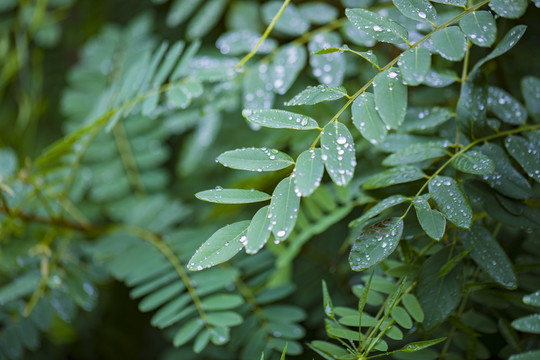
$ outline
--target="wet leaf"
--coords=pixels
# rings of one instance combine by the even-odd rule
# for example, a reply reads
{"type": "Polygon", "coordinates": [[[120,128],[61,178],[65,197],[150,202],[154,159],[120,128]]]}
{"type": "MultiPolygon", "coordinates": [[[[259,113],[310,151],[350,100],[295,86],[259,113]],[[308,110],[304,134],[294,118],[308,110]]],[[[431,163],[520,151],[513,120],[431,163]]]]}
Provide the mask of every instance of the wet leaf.
{"type": "Polygon", "coordinates": [[[388,133],[385,125],[378,112],[377,112],[373,94],[365,92],[361,94],[354,101],[351,108],[353,124],[356,126],[363,136],[373,144],[377,144],[383,141],[388,133]]]}
{"type": "MultiPolygon", "coordinates": [[[[274,103],[275,94],[272,90],[267,88],[267,83],[271,81],[269,77],[267,64],[257,64],[254,68],[250,68],[243,80],[243,107],[247,109],[266,108],[271,108],[274,103]]],[[[256,128],[260,126],[251,123],[252,127],[256,128]]]]}
{"type": "Polygon", "coordinates": [[[459,25],[462,30],[472,43],[478,46],[489,47],[496,41],[497,29],[494,18],[489,11],[476,11],[466,15],[460,20],[459,25]]]}
{"type": "Polygon", "coordinates": [[[322,156],[327,172],[335,183],[340,186],[347,185],[353,177],[356,164],[356,158],[353,138],[346,126],[336,120],[325,126],[321,134],[321,146],[322,156]]]}
{"type": "Polygon", "coordinates": [[[446,156],[448,153],[444,146],[436,144],[428,143],[423,144],[415,144],[394,153],[385,158],[382,163],[386,166],[394,166],[402,164],[408,164],[415,163],[430,159],[446,156]]]}
{"type": "Polygon", "coordinates": [[[287,177],[280,182],[276,187],[273,193],[268,216],[270,217],[270,228],[275,237],[275,241],[278,242],[282,241],[288,238],[294,227],[298,214],[298,210],[300,203],[300,198],[295,191],[294,181],[292,177],[287,177]]]}
{"type": "Polygon", "coordinates": [[[330,101],[339,99],[347,95],[346,91],[343,87],[339,87],[335,88],[324,85],[319,85],[315,87],[309,86],[290,100],[284,104],[287,106],[304,105],[311,105],[319,103],[325,101],[330,101]]]}
{"type": "Polygon", "coordinates": [[[395,68],[391,68],[377,75],[373,81],[374,93],[376,108],[382,119],[387,126],[387,128],[399,129],[405,117],[407,106],[407,88],[402,82],[399,70],[395,68]]]}
{"type": "Polygon", "coordinates": [[[521,84],[522,93],[525,100],[526,105],[532,116],[536,118],[537,121],[540,121],[540,78],[532,76],[527,76],[522,79],[521,84]]]}
{"type": "Polygon", "coordinates": [[[495,170],[492,174],[483,176],[483,180],[487,182],[491,187],[510,197],[517,199],[524,199],[529,197],[531,192],[531,187],[527,180],[515,169],[505,151],[498,145],[493,143],[489,143],[482,146],[479,150],[484,154],[491,158],[495,165],[495,170]]]}
{"type": "Polygon", "coordinates": [[[508,152],[521,166],[527,173],[532,178],[538,182],[540,182],[540,160],[539,151],[535,142],[526,140],[525,138],[518,136],[510,136],[505,139],[505,145],[508,152]]]}
{"type": "Polygon", "coordinates": [[[464,58],[467,47],[467,41],[465,36],[458,26],[451,26],[440,30],[439,30],[432,35],[430,39],[431,44],[434,50],[445,59],[452,61],[459,61],[464,58]]]}
{"type": "Polygon", "coordinates": [[[297,159],[294,173],[295,191],[301,196],[307,196],[313,193],[320,183],[324,170],[324,164],[322,158],[322,154],[319,148],[307,150],[301,153],[297,159]]]}
{"type": "Polygon", "coordinates": [[[294,163],[293,159],[288,155],[277,150],[264,148],[243,148],[225,152],[218,156],[217,161],[224,165],[224,166],[236,169],[261,172],[262,171],[270,171],[279,170],[288,167],[294,163]]]}
{"type": "Polygon", "coordinates": [[[431,108],[417,107],[408,107],[404,122],[401,127],[401,130],[406,131],[421,131],[434,128],[450,119],[452,116],[452,111],[446,108],[436,107],[431,108]]]}
{"type": "Polygon", "coordinates": [[[356,219],[349,224],[349,227],[360,225],[371,218],[394,206],[402,203],[410,199],[402,195],[393,195],[389,197],[382,200],[368,210],[360,217],[356,219]]]}
{"type": "Polygon", "coordinates": [[[457,226],[463,228],[470,228],[472,221],[472,210],[464,194],[456,181],[452,178],[444,176],[437,176],[429,182],[429,191],[432,195],[432,198],[441,212],[446,216],[446,218],[457,226]]]}
{"type": "Polygon", "coordinates": [[[269,200],[271,196],[263,192],[255,190],[229,189],[223,189],[219,187],[218,188],[204,191],[196,193],[195,196],[199,199],[205,201],[217,203],[230,204],[234,204],[251,203],[269,200]]]}
{"type": "Polygon", "coordinates": [[[470,231],[460,230],[459,234],[464,247],[467,249],[472,248],[469,255],[478,265],[481,269],[492,277],[495,281],[504,286],[513,289],[517,287],[517,279],[511,262],[506,254],[497,241],[488,230],[475,222],[470,231]]]}
{"type": "Polygon", "coordinates": [[[313,119],[304,115],[282,110],[270,109],[243,109],[242,114],[248,121],[261,126],[272,128],[285,128],[299,130],[306,130],[319,128],[317,122],[313,119]]]}
{"type": "Polygon", "coordinates": [[[527,7],[527,0],[492,0],[489,4],[490,8],[496,13],[502,17],[515,19],[520,17],[524,14],[527,7]]]}
{"type": "Polygon", "coordinates": [[[517,43],[523,35],[527,27],[524,25],[517,25],[508,31],[503,38],[496,46],[488,55],[477,62],[471,71],[471,74],[475,72],[486,62],[495,58],[505,53],[517,44],[517,43]]]}
{"type": "Polygon", "coordinates": [[[452,165],[457,169],[463,172],[472,174],[481,175],[485,175],[492,174],[495,170],[495,165],[493,161],[489,157],[478,151],[472,150],[466,152],[459,155],[452,161],[452,165]]]}
{"type": "Polygon", "coordinates": [[[372,176],[367,179],[363,186],[364,189],[375,189],[394,185],[414,181],[423,178],[426,176],[420,169],[414,166],[400,166],[390,169],[386,170],[380,173],[376,174],[372,176]]]}
{"type": "MultiPolygon", "coordinates": [[[[309,22],[304,19],[298,9],[294,4],[288,4],[276,23],[274,29],[285,34],[293,36],[297,36],[301,35],[310,28],[309,22]]],[[[267,24],[269,24],[280,9],[282,5],[282,1],[270,1],[263,4],[261,10],[263,21],[267,24]]]]}
{"type": "Polygon", "coordinates": [[[389,218],[373,225],[367,228],[355,241],[349,255],[349,263],[353,271],[363,271],[377,264],[385,259],[394,251],[398,244],[403,230],[403,221],[399,218],[389,218]]]}
{"type": "Polygon", "coordinates": [[[467,0],[430,0],[433,2],[450,5],[461,6],[465,6],[467,0]]]}
{"type": "Polygon", "coordinates": [[[308,50],[312,53],[309,58],[309,63],[312,69],[313,74],[321,84],[336,87],[341,85],[344,79],[346,63],[344,55],[340,52],[336,52],[320,55],[315,55],[316,52],[322,49],[340,47],[341,43],[341,37],[336,33],[332,32],[316,34],[308,44],[308,50]]]}
{"type": "Polygon", "coordinates": [[[491,86],[488,89],[487,106],[490,111],[501,120],[509,124],[518,125],[525,123],[527,116],[527,112],[524,106],[513,97],[505,91],[497,87],[491,86]]]}
{"type": "Polygon", "coordinates": [[[449,257],[450,253],[450,247],[446,247],[441,250],[427,259],[420,270],[418,281],[417,290],[419,294],[419,302],[424,313],[423,328],[429,331],[434,328],[445,320],[452,311],[456,308],[460,301],[461,297],[461,264],[457,264],[445,277],[438,278],[439,269],[445,264],[449,257]]]}
{"type": "Polygon", "coordinates": [[[242,249],[244,245],[241,239],[246,234],[248,226],[250,222],[249,220],[242,221],[227,225],[217,231],[207,240],[200,247],[191,258],[187,266],[190,271],[199,271],[216,265],[224,262],[228,260],[238,253],[242,249]]]}
{"type": "Polygon", "coordinates": [[[411,19],[430,24],[436,23],[435,22],[437,15],[435,8],[431,5],[429,1],[425,0],[393,0],[394,4],[402,14],[411,19]]]}
{"type": "Polygon", "coordinates": [[[418,85],[423,82],[430,69],[431,61],[431,56],[429,50],[425,48],[417,46],[403,53],[398,61],[398,65],[402,76],[408,85],[418,85]]]}
{"type": "Polygon", "coordinates": [[[391,315],[394,320],[395,320],[397,324],[404,328],[408,329],[412,328],[413,324],[411,319],[409,315],[405,309],[399,306],[395,306],[391,311],[391,315]]]}
{"type": "Polygon", "coordinates": [[[402,25],[390,19],[361,8],[356,8],[354,9],[346,9],[345,13],[350,22],[358,29],[366,33],[376,39],[380,41],[396,44],[408,42],[408,32],[402,25]]]}
{"type": "MultiPolygon", "coordinates": [[[[261,37],[261,34],[255,32],[247,29],[240,29],[226,32],[219,36],[216,42],[216,46],[222,54],[230,55],[234,56],[249,53],[254,48],[261,37]]],[[[262,43],[257,50],[257,53],[265,54],[269,53],[275,49],[278,43],[275,40],[267,38],[262,43]]]]}
{"type": "Polygon", "coordinates": [[[442,342],[446,340],[446,337],[441,337],[443,338],[433,339],[434,340],[421,341],[410,343],[406,345],[398,351],[403,352],[415,352],[424,349],[442,342]]]}
{"type": "Polygon", "coordinates": [[[540,334],[540,313],[535,313],[537,314],[533,314],[523,317],[519,318],[511,322],[512,327],[519,331],[536,334],[540,334]]]}
{"type": "Polygon", "coordinates": [[[338,12],[336,8],[330,5],[323,2],[310,2],[299,5],[298,8],[302,17],[311,23],[317,25],[324,25],[330,22],[338,17],[338,12]]]}
{"type": "Polygon", "coordinates": [[[539,290],[534,293],[526,295],[523,298],[523,302],[526,304],[534,306],[540,307],[540,290],[539,290]]]}
{"type": "Polygon", "coordinates": [[[287,44],[279,48],[275,54],[269,70],[269,75],[275,92],[279,94],[285,94],[289,89],[296,79],[301,70],[304,68],[307,58],[307,51],[303,45],[287,44]]]}
{"type": "Polygon", "coordinates": [[[270,207],[266,206],[258,210],[256,214],[253,217],[249,225],[247,230],[245,239],[239,239],[245,242],[246,253],[250,254],[254,254],[258,252],[264,245],[267,241],[271,234],[270,223],[269,211],[270,207]]]}
{"type": "Polygon", "coordinates": [[[423,195],[413,200],[413,204],[415,208],[419,222],[422,228],[428,236],[437,241],[441,240],[445,233],[446,219],[439,211],[431,209],[431,208],[427,200],[429,197],[429,195],[423,195]]]}

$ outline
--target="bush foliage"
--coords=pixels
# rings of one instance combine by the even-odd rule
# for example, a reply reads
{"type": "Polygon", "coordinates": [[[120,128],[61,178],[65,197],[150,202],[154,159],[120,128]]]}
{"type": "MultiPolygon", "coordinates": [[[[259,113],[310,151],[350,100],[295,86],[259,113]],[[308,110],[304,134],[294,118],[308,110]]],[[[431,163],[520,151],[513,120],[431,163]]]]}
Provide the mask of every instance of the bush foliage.
{"type": "Polygon", "coordinates": [[[539,1],[518,0],[381,0],[299,1],[199,0],[107,1],[71,0],[27,1],[3,0],[0,5],[0,129],[0,359],[99,359],[125,358],[182,359],[364,359],[378,357],[400,359],[540,359],[540,132],[539,1]]]}

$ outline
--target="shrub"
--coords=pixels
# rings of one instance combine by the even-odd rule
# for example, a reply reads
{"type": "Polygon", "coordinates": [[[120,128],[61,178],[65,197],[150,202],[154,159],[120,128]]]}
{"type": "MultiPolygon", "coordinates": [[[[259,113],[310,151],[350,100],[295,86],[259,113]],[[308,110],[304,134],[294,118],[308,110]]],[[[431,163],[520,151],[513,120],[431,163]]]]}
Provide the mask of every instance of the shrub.
{"type": "Polygon", "coordinates": [[[413,0],[271,1],[183,0],[143,2],[68,1],[22,2],[11,0],[0,4],[2,73],[1,90],[3,120],[0,155],[0,284],[0,359],[47,358],[273,359],[284,358],[363,359],[381,357],[400,359],[534,359],[539,357],[540,307],[539,259],[540,197],[540,83],[538,64],[538,1],[514,0],[413,0]],[[64,78],[54,66],[69,66],[72,53],[80,54],[64,78]],[[132,311],[125,289],[143,314],[132,311]]]}

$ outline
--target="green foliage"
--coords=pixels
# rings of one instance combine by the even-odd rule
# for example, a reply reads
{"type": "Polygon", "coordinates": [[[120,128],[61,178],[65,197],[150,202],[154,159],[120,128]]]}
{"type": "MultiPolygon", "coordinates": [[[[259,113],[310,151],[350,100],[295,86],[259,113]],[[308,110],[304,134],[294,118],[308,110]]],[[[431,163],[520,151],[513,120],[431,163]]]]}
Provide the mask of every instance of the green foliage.
{"type": "Polygon", "coordinates": [[[149,352],[156,359],[367,359],[379,357],[399,359],[536,359],[540,350],[539,240],[540,230],[540,70],[533,59],[538,58],[538,2],[496,0],[290,1],[207,0],[95,1],[4,1],[0,6],[0,97],[2,118],[0,152],[0,359],[45,358],[135,358],[149,352]],[[100,339],[96,333],[123,334],[128,344],[110,351],[109,340],[100,339]],[[131,321],[119,325],[110,319],[118,317],[131,321]],[[80,13],[91,15],[79,26],[80,13]],[[87,9],[100,5],[105,9],[103,13],[87,9]],[[134,303],[138,309],[123,316],[134,303]],[[117,295],[115,287],[130,294],[117,295]]]}

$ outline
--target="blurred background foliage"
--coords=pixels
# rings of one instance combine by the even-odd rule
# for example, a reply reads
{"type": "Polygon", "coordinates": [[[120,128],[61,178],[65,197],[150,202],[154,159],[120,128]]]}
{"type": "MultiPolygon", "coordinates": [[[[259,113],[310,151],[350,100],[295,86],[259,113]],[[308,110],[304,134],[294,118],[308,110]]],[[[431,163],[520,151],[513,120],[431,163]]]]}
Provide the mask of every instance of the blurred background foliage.
{"type": "MultiPolygon", "coordinates": [[[[0,264],[2,310],[0,316],[3,326],[0,347],[5,358],[46,359],[233,359],[243,345],[233,342],[226,352],[218,347],[208,349],[200,355],[193,355],[190,346],[174,350],[170,342],[174,335],[151,326],[152,313],[140,312],[130,287],[110,276],[127,281],[114,266],[94,263],[95,257],[106,263],[118,253],[137,246],[127,243],[120,249],[109,249],[94,236],[82,237],[44,222],[23,212],[21,218],[33,224],[2,218],[0,264]],[[46,305],[37,301],[28,319],[19,316],[32,302],[33,294],[51,299],[46,305]],[[19,349],[13,349],[16,334],[36,337],[19,349]],[[18,282],[22,285],[15,296],[5,288],[18,282]],[[44,266],[50,272],[45,285],[39,285],[44,266]],[[71,279],[76,284],[66,291],[62,286],[71,279]],[[55,288],[55,270],[61,278],[55,288]],[[9,323],[19,324],[13,331],[9,323]],[[77,284],[89,284],[80,290],[77,284]]],[[[215,41],[227,30],[247,27],[260,33],[266,28],[257,11],[262,1],[212,1],[218,9],[214,25],[201,36],[190,34],[194,14],[180,21],[174,7],[181,1],[114,0],[0,0],[0,148],[10,148],[18,161],[11,171],[6,167],[1,171],[4,179],[14,175],[16,168],[25,169],[32,180],[32,163],[47,147],[71,131],[84,117],[77,113],[77,105],[86,103],[84,98],[72,103],[69,93],[83,88],[90,95],[93,85],[99,94],[105,87],[74,75],[76,67],[85,56],[92,61],[91,47],[82,49],[90,41],[116,41],[115,45],[137,24],[142,27],[139,50],[151,49],[162,41],[201,40],[200,54],[219,55],[215,41]],[[250,18],[251,7],[256,10],[250,18]]],[[[160,231],[173,232],[178,224],[193,233],[178,235],[191,241],[182,252],[186,262],[199,244],[221,225],[254,213],[254,206],[210,206],[195,199],[193,193],[220,185],[232,187],[254,187],[270,193],[285,171],[262,176],[231,171],[215,165],[214,158],[225,150],[243,146],[261,145],[284,149],[296,154],[308,147],[313,139],[308,136],[294,137],[285,131],[250,132],[241,115],[240,83],[230,82],[232,100],[227,98],[228,90],[215,85],[205,88],[207,98],[193,106],[199,113],[186,115],[180,119],[164,116],[159,125],[150,125],[133,115],[134,129],[126,129],[135,138],[161,128],[166,135],[151,134],[160,141],[159,157],[149,160],[148,172],[152,178],[145,191],[165,214],[173,210],[178,217],[165,224],[149,224],[160,231]],[[206,116],[207,128],[195,125],[197,116],[214,106],[217,118],[206,116]],[[203,143],[209,138],[207,146],[190,148],[196,142],[203,143]]],[[[325,338],[320,280],[327,279],[334,303],[354,305],[356,300],[349,287],[360,282],[361,274],[352,274],[341,249],[343,240],[350,236],[346,224],[355,217],[345,212],[338,226],[328,227],[322,235],[314,234],[294,261],[294,272],[268,276],[273,259],[282,251],[277,247],[261,254],[260,273],[245,275],[256,285],[271,278],[283,286],[281,298],[308,314],[299,317],[306,339],[325,338]],[[302,285],[295,295],[290,284],[302,285]]],[[[526,75],[540,75],[540,41],[540,9],[530,5],[525,15],[518,20],[499,19],[497,23],[501,35],[518,23],[526,23],[529,29],[516,47],[485,67],[485,72],[499,86],[514,94],[520,94],[520,81],[526,75]]],[[[91,190],[80,178],[73,181],[90,194],[75,196],[83,216],[77,217],[105,224],[114,220],[129,222],[127,211],[139,206],[144,209],[147,203],[127,204],[108,198],[116,189],[91,190]]],[[[409,92],[410,101],[419,105],[456,104],[456,88],[414,88],[409,92]]],[[[355,193],[344,196],[329,209],[323,206],[328,199],[324,194],[310,207],[319,211],[311,219],[319,219],[358,200],[355,193]]],[[[356,89],[374,74],[374,68],[347,66],[344,86],[356,89]]],[[[277,94],[275,104],[283,103],[315,80],[314,76],[305,69],[286,96],[277,94]]],[[[490,354],[500,354],[504,341],[515,336],[491,332],[483,337],[490,354]]],[[[314,108],[303,108],[304,113],[330,119],[339,107],[333,103],[324,103],[314,108]]],[[[375,49],[382,63],[398,54],[393,46],[379,42],[375,49]]],[[[343,14],[346,7],[361,6],[368,1],[325,1],[343,14]]],[[[41,195],[39,182],[31,198],[56,198],[45,189],[41,195]]],[[[293,37],[277,31],[271,35],[280,44],[290,41],[293,37]]],[[[376,152],[364,143],[356,151],[366,150],[366,159],[376,152]]],[[[333,186],[326,184],[331,199],[340,198],[333,186]]],[[[369,175],[372,165],[365,162],[358,167],[369,175]]],[[[51,204],[53,214],[64,214],[59,204],[51,204]]],[[[234,264],[241,270],[247,260],[245,255],[234,264]]],[[[485,55],[481,52],[472,52],[471,63],[485,55]]],[[[536,269],[524,282],[535,283],[536,269]]],[[[298,358],[312,359],[314,353],[306,352],[298,358]]],[[[36,205],[37,213],[44,217],[43,205],[36,205]]],[[[104,184],[115,179],[113,174],[111,178],[100,179],[104,184]]],[[[508,294],[509,301],[518,301],[517,296],[508,294]]],[[[196,7],[211,1],[194,1],[196,7]]],[[[517,341],[514,351],[525,347],[517,341]]],[[[181,243],[170,239],[171,248],[181,243]]],[[[535,340],[526,338],[523,343],[533,344],[535,340]]],[[[295,6],[310,2],[297,0],[295,6]]],[[[92,160],[88,160],[87,167],[92,169],[92,160]]],[[[110,81],[96,78],[96,83],[110,81]]],[[[382,197],[383,191],[372,193],[382,197]]]]}

